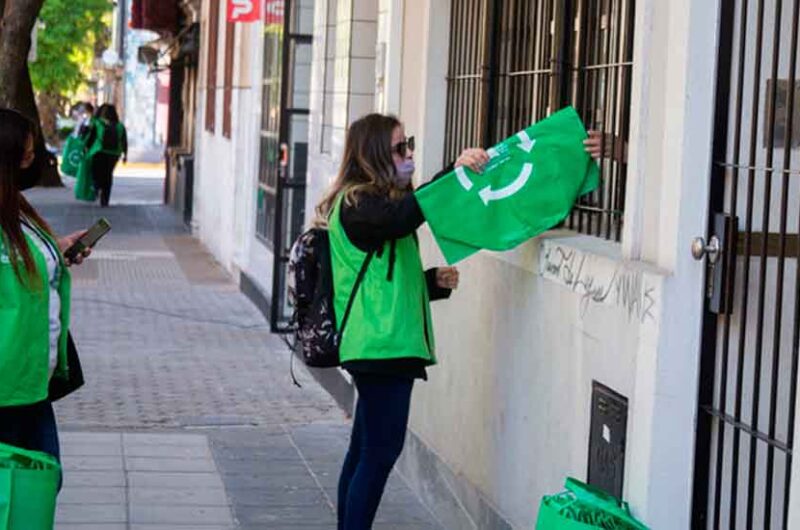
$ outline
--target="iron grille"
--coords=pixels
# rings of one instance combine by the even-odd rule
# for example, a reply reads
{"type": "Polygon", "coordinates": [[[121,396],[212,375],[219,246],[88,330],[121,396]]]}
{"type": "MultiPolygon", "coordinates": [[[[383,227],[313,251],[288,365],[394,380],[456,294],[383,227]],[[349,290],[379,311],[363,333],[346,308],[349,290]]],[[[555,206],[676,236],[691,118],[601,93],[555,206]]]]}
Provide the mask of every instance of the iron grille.
{"type": "Polygon", "coordinates": [[[575,106],[589,128],[602,132],[604,157],[600,161],[603,183],[597,192],[580,200],[567,223],[570,228],[609,239],[620,240],[624,205],[630,106],[634,13],[632,0],[453,0],[448,78],[448,98],[446,118],[445,163],[454,160],[462,149],[475,145],[488,146],[567,105],[575,106]]]}
{"type": "Polygon", "coordinates": [[[787,528],[794,440],[800,335],[800,155],[796,144],[800,120],[797,75],[800,0],[733,0],[722,3],[715,135],[711,184],[711,210],[731,217],[737,236],[723,257],[728,273],[721,287],[732,301],[731,310],[705,316],[701,371],[693,528],[787,528]]]}

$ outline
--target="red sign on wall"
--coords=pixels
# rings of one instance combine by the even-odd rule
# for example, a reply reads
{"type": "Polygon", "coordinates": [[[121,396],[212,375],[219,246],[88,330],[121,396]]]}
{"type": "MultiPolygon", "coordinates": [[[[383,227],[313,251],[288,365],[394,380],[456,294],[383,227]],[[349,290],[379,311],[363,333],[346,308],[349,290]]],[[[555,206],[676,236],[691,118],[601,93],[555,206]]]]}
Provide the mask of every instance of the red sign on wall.
{"type": "Polygon", "coordinates": [[[278,24],[282,25],[284,20],[285,0],[266,0],[265,11],[265,24],[268,25],[278,24]]]}
{"type": "Polygon", "coordinates": [[[227,5],[227,18],[228,22],[240,23],[251,22],[256,22],[260,20],[261,16],[261,4],[262,0],[228,0],[227,5]]]}

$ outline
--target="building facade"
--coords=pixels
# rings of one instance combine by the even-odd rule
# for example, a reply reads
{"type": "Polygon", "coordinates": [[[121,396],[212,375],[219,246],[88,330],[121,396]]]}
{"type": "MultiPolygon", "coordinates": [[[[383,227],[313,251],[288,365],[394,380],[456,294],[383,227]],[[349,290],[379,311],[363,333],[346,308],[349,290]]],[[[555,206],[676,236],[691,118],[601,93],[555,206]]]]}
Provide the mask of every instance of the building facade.
{"type": "MultiPolygon", "coordinates": [[[[559,491],[567,475],[587,480],[629,500],[634,514],[655,529],[800,527],[799,465],[793,457],[800,334],[800,198],[800,84],[797,80],[798,4],[773,0],[694,1],[690,0],[265,0],[259,23],[227,23],[225,0],[204,0],[200,9],[200,66],[196,94],[192,227],[280,331],[286,320],[285,264],[291,242],[313,216],[314,206],[337,173],[348,125],[371,110],[397,114],[417,141],[417,182],[424,182],[469,146],[486,147],[566,105],[574,105],[590,128],[602,131],[606,141],[601,190],[581,202],[562,226],[507,253],[483,252],[461,263],[462,289],[434,309],[440,363],[415,390],[407,444],[398,467],[446,528],[531,528],[542,495],[559,491]]],[[[330,370],[316,373],[347,409],[354,395],[346,374],[330,370]]],[[[444,263],[427,228],[420,229],[424,261],[432,266],[444,263]]]]}

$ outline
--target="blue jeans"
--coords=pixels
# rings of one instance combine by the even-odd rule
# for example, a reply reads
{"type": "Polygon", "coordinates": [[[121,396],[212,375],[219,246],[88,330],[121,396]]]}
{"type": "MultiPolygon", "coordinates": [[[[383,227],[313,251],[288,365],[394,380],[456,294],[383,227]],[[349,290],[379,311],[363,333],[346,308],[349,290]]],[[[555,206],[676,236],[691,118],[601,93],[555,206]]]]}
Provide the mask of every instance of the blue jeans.
{"type": "Polygon", "coordinates": [[[371,528],[389,475],[402,451],[407,429],[413,380],[392,376],[355,373],[354,378],[359,395],[354,419],[350,445],[340,476],[338,490],[338,530],[367,530],[371,528]]]}
{"type": "Polygon", "coordinates": [[[47,453],[60,460],[60,448],[56,421],[52,405],[49,400],[31,405],[8,407],[0,407],[0,442],[24,449],[43,452],[47,453]]]}

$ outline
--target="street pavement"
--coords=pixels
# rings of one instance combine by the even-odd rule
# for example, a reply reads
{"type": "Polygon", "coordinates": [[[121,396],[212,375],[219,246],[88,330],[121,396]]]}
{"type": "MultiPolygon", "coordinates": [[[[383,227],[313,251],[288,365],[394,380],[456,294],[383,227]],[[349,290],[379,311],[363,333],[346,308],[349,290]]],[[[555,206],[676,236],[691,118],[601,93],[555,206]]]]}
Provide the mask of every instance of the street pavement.
{"type": "MultiPolygon", "coordinates": [[[[335,528],[336,482],[349,437],[349,421],[333,400],[301,366],[295,365],[302,388],[294,387],[289,376],[289,353],[280,338],[271,334],[264,318],[170,209],[160,204],[163,180],[153,171],[129,169],[116,177],[110,208],[76,202],[68,188],[30,190],[28,197],[59,234],[86,228],[103,215],[114,227],[87,262],[73,270],[72,332],[78,345],[87,383],[84,388],[55,405],[61,431],[65,479],[57,514],[56,530],[247,530],[264,529],[315,530],[335,528]]],[[[393,472],[374,528],[381,530],[442,529],[399,474],[393,472]]]]}

